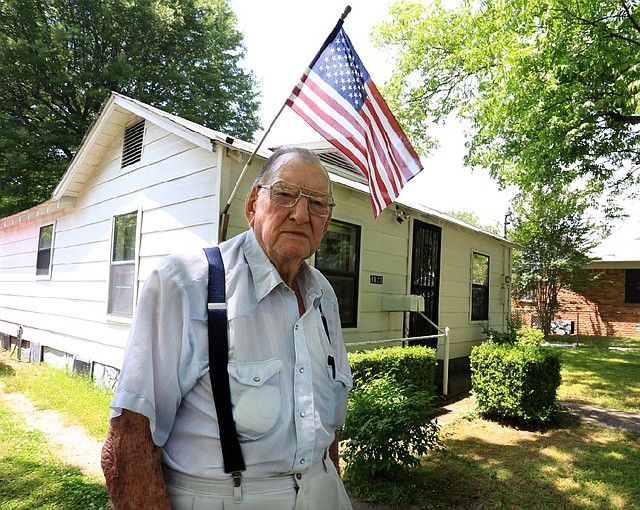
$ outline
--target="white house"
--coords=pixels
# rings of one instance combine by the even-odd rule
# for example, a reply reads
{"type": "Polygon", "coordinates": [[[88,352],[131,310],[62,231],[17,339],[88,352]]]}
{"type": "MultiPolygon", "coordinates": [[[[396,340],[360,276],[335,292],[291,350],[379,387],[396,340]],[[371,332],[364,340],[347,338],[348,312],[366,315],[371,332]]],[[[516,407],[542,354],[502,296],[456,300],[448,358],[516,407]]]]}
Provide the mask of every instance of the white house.
{"type": "MultiPolygon", "coordinates": [[[[137,298],[144,280],[159,259],[172,252],[214,244],[219,240],[220,214],[254,146],[113,92],[104,105],[50,199],[33,208],[0,220],[0,335],[6,349],[19,342],[29,349],[34,359],[88,371],[105,382],[116,379],[137,298]]],[[[426,316],[443,331],[447,328],[450,336],[423,340],[437,349],[447,393],[468,389],[468,358],[472,346],[483,341],[482,324],[502,330],[508,311],[512,242],[422,205],[397,201],[374,220],[367,185],[352,165],[328,144],[312,146],[324,162],[332,178],[336,204],[331,227],[317,255],[310,261],[332,281],[340,300],[344,336],[350,350],[401,343],[403,337],[429,336],[439,332],[422,317],[426,316]]],[[[229,238],[248,227],[244,215],[244,196],[270,150],[259,150],[230,208],[229,238]]]]}

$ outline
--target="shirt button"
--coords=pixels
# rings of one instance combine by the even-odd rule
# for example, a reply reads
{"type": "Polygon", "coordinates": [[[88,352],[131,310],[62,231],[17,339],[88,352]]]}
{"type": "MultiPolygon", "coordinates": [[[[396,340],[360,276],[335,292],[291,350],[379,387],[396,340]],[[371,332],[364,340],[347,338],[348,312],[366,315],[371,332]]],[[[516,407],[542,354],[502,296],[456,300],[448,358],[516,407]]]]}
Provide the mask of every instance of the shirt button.
{"type": "Polygon", "coordinates": [[[300,464],[304,464],[305,463],[305,459],[303,458],[301,458],[299,462],[300,464]]]}
{"type": "Polygon", "coordinates": [[[259,378],[261,377],[255,376],[253,379],[254,382],[260,382],[261,379],[259,378]]]}
{"type": "Polygon", "coordinates": [[[296,473],[295,476],[297,480],[300,480],[302,478],[302,474],[300,473],[296,473]]]}
{"type": "Polygon", "coordinates": [[[307,415],[306,414],[305,412],[300,412],[300,417],[303,418],[307,415]]]}
{"type": "Polygon", "coordinates": [[[304,373],[304,367],[300,367],[299,370],[300,373],[304,373]]]}

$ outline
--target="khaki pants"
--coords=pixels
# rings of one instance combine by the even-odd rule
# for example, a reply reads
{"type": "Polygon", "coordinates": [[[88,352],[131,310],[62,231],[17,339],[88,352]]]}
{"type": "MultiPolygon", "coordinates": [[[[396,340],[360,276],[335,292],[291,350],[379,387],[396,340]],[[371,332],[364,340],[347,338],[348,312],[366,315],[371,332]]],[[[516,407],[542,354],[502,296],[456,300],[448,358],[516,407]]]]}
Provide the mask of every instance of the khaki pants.
{"type": "Polygon", "coordinates": [[[323,462],[318,462],[309,472],[270,479],[253,480],[243,479],[241,485],[241,497],[234,497],[232,480],[216,481],[196,478],[164,468],[164,475],[173,510],[352,510],[351,504],[341,481],[332,462],[328,459],[323,462]]]}

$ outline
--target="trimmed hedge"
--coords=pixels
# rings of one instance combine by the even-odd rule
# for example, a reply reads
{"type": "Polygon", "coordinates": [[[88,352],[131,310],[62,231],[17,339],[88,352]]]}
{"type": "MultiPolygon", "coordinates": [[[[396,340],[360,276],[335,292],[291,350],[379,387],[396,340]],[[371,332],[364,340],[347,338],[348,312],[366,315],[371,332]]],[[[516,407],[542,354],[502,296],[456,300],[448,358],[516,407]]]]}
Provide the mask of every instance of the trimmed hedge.
{"type": "Polygon", "coordinates": [[[473,348],[470,357],[471,364],[472,392],[475,396],[477,409],[484,414],[510,419],[520,419],[526,422],[546,422],[551,419],[556,409],[556,394],[561,381],[560,371],[561,367],[560,355],[556,351],[538,346],[517,344],[512,345],[487,342],[473,348]]]}
{"type": "Polygon", "coordinates": [[[389,348],[381,348],[365,351],[348,353],[355,389],[374,379],[388,375],[400,383],[410,383],[420,389],[426,391],[431,395],[435,395],[435,385],[436,353],[435,349],[419,346],[402,347],[398,346],[389,348]]]}

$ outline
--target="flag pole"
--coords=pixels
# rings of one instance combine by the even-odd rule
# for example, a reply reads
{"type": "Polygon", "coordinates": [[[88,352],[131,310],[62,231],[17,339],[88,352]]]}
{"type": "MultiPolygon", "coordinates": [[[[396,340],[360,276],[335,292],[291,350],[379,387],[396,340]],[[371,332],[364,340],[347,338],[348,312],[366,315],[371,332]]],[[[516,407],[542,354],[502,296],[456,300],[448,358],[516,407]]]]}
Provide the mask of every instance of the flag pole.
{"type": "MultiPolygon", "coordinates": [[[[262,136],[249,158],[244,166],[228,199],[221,214],[219,235],[218,240],[219,243],[226,240],[229,220],[229,216],[228,212],[232,202],[237,194],[239,186],[254,158],[276,121],[288,103],[285,101],[262,136]]],[[[351,6],[347,5],[338,22],[336,28],[340,27],[351,10],[351,6]]],[[[322,53],[327,44],[326,42],[320,50],[312,62],[314,63],[322,53]]],[[[327,40],[328,42],[334,37],[330,36],[327,40]]],[[[336,29],[334,29],[333,34],[336,29]]]]}
{"type": "Polygon", "coordinates": [[[219,237],[218,242],[226,241],[229,220],[229,216],[228,212],[231,204],[235,197],[239,189],[239,185],[243,179],[257,152],[260,148],[266,137],[287,104],[285,102],[281,107],[254,149],[252,153],[244,166],[236,183],[226,203],[221,215],[219,237]]]}

